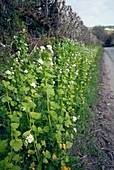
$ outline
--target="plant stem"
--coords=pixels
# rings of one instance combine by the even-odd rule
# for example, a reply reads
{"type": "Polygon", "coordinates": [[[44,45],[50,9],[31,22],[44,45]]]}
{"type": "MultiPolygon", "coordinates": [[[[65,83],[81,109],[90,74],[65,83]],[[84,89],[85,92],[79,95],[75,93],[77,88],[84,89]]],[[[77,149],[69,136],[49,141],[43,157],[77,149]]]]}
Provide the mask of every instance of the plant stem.
{"type": "Polygon", "coordinates": [[[49,112],[50,111],[49,104],[49,97],[47,85],[47,80],[46,78],[46,83],[47,95],[47,108],[48,114],[49,124],[52,130],[52,127],[51,120],[49,112]]]}

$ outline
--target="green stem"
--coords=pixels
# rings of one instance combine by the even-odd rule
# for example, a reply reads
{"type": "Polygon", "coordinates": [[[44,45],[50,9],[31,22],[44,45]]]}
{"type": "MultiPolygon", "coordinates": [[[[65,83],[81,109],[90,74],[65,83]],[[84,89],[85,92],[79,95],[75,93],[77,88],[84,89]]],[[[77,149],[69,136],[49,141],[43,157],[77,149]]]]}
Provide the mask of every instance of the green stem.
{"type": "Polygon", "coordinates": [[[47,80],[46,78],[46,82],[47,94],[47,107],[48,115],[49,123],[50,127],[52,127],[51,120],[49,112],[50,111],[49,104],[49,97],[47,85],[47,80]]]}
{"type": "Polygon", "coordinates": [[[34,146],[37,159],[38,163],[39,161],[38,154],[36,145],[37,141],[36,132],[34,133],[35,137],[36,143],[34,141],[34,146]]]}
{"type": "MultiPolygon", "coordinates": [[[[8,102],[8,107],[10,112],[10,116],[12,115],[12,113],[9,101],[8,102]]],[[[11,140],[13,140],[12,129],[11,127],[11,140]]],[[[11,126],[12,123],[12,118],[10,117],[11,125],[10,123],[11,126]]],[[[7,98],[8,96],[9,98],[8,94],[8,91],[6,91],[7,98]]],[[[10,156],[10,162],[12,157],[12,155],[11,157],[12,153],[10,156]]],[[[12,146],[11,149],[11,154],[13,150],[12,151],[12,146]]]]}

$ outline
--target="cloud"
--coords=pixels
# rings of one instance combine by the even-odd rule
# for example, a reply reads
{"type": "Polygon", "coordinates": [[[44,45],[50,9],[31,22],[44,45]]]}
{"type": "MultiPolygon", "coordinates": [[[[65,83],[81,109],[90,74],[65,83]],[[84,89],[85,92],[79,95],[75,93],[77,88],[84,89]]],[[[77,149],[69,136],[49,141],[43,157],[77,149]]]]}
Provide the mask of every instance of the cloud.
{"type": "Polygon", "coordinates": [[[114,18],[113,20],[114,12],[113,8],[114,6],[114,0],[98,0],[94,1],[88,0],[84,1],[86,0],[74,0],[76,1],[72,0],[66,0],[66,4],[72,5],[71,6],[73,10],[73,11],[77,12],[79,16],[80,16],[82,20],[85,24],[85,25],[89,26],[100,25],[106,25],[111,24],[111,25],[113,24],[114,26],[114,18]]]}

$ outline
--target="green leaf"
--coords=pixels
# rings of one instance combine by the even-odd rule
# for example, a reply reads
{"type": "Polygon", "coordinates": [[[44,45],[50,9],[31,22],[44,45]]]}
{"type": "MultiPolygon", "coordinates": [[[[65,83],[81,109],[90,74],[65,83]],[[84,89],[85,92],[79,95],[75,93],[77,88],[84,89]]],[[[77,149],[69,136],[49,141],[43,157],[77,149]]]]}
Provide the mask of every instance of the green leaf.
{"type": "Polygon", "coordinates": [[[8,144],[8,140],[0,140],[0,153],[4,153],[6,151],[8,144]]]}
{"type": "Polygon", "coordinates": [[[8,85],[8,89],[12,91],[15,89],[14,87],[10,85],[9,87],[8,85]]]}
{"type": "Polygon", "coordinates": [[[13,106],[17,105],[17,102],[13,101],[11,101],[11,105],[13,106]]]}
{"type": "Polygon", "coordinates": [[[22,169],[18,166],[12,166],[11,170],[20,170],[22,169]]]}
{"type": "Polygon", "coordinates": [[[47,164],[48,162],[49,161],[45,158],[42,160],[44,161],[42,162],[47,164]]]}
{"type": "Polygon", "coordinates": [[[58,93],[60,94],[64,94],[64,90],[62,89],[58,89],[58,93]]]}
{"type": "Polygon", "coordinates": [[[14,116],[10,119],[14,122],[20,123],[18,122],[20,122],[20,118],[16,115],[12,115],[14,116]]]}
{"type": "Polygon", "coordinates": [[[45,140],[41,140],[41,142],[42,146],[46,146],[46,144],[45,140]]]}
{"type": "Polygon", "coordinates": [[[57,131],[57,134],[55,136],[58,144],[60,144],[62,141],[62,135],[61,131],[57,131]]]}
{"type": "Polygon", "coordinates": [[[35,103],[30,101],[29,103],[29,107],[34,109],[36,106],[36,104],[35,103]]]}
{"type": "Polygon", "coordinates": [[[68,127],[73,124],[72,123],[70,120],[66,120],[65,122],[65,126],[68,127]]]}
{"type": "Polygon", "coordinates": [[[16,139],[18,140],[12,140],[10,141],[10,145],[14,150],[15,151],[20,151],[18,150],[22,149],[22,144],[23,146],[22,141],[21,139],[16,139]]]}
{"type": "Polygon", "coordinates": [[[60,116],[59,115],[58,120],[61,125],[62,122],[63,124],[64,118],[60,116]]]}
{"type": "Polygon", "coordinates": [[[49,151],[47,150],[42,152],[46,158],[50,159],[51,157],[51,155],[49,151]]]}
{"type": "Polygon", "coordinates": [[[21,158],[19,154],[15,154],[13,158],[11,159],[14,161],[18,162],[22,159],[21,158]]]}
{"type": "Polygon", "coordinates": [[[15,136],[16,138],[21,135],[21,132],[16,130],[15,132],[15,136]]]}
{"type": "Polygon", "coordinates": [[[66,137],[69,137],[70,136],[69,132],[66,131],[66,137]]]}
{"type": "Polygon", "coordinates": [[[31,118],[36,119],[40,119],[41,118],[41,114],[36,112],[30,112],[30,114],[31,118]]]}
{"type": "Polygon", "coordinates": [[[2,170],[4,170],[9,169],[7,170],[12,169],[13,165],[13,164],[9,162],[9,156],[6,156],[4,160],[0,161],[0,169],[2,170]]]}
{"type": "Polygon", "coordinates": [[[49,127],[47,126],[45,126],[43,130],[45,132],[49,132],[49,127]]]}
{"type": "Polygon", "coordinates": [[[37,128],[34,124],[31,128],[34,132],[37,132],[37,128]]]}
{"type": "Polygon", "coordinates": [[[21,119],[22,115],[22,112],[17,112],[17,114],[21,119]]]}
{"type": "Polygon", "coordinates": [[[28,154],[33,155],[35,152],[35,150],[28,150],[28,154]]]}
{"type": "Polygon", "coordinates": [[[52,88],[48,88],[47,91],[48,95],[50,96],[54,96],[54,89],[52,88]]]}
{"type": "Polygon", "coordinates": [[[42,162],[39,162],[37,167],[36,170],[41,170],[42,168],[42,162]]]}
{"type": "Polygon", "coordinates": [[[8,96],[4,96],[2,99],[3,104],[4,103],[12,100],[12,98],[8,96]]]}
{"type": "Polygon", "coordinates": [[[11,82],[3,80],[2,82],[6,88],[10,83],[11,82]]]}
{"type": "Polygon", "coordinates": [[[57,130],[61,131],[65,131],[64,127],[63,129],[63,124],[56,124],[56,126],[57,130]]]}
{"type": "Polygon", "coordinates": [[[59,109],[60,107],[56,102],[52,102],[51,100],[50,104],[52,109],[59,109]]]}
{"type": "Polygon", "coordinates": [[[15,130],[19,127],[19,123],[11,123],[11,126],[13,130],[15,130]]]}
{"type": "Polygon", "coordinates": [[[50,110],[52,111],[49,111],[49,113],[52,117],[53,119],[57,119],[57,114],[54,110],[50,110]]]}
{"type": "Polygon", "coordinates": [[[43,133],[43,129],[40,127],[38,127],[38,133],[43,133]]]}
{"type": "Polygon", "coordinates": [[[30,130],[23,133],[24,138],[25,137],[29,136],[30,134],[30,130]]]}
{"type": "Polygon", "coordinates": [[[66,145],[68,149],[72,147],[72,143],[68,141],[67,140],[66,145]]]}
{"type": "Polygon", "coordinates": [[[47,73],[45,74],[47,78],[55,78],[55,75],[53,75],[49,73],[45,72],[47,73]]]}
{"type": "Polygon", "coordinates": [[[39,143],[37,143],[36,146],[39,151],[41,148],[41,144],[39,143]]]}
{"type": "Polygon", "coordinates": [[[65,158],[65,162],[69,162],[69,156],[66,156],[65,158]]]}

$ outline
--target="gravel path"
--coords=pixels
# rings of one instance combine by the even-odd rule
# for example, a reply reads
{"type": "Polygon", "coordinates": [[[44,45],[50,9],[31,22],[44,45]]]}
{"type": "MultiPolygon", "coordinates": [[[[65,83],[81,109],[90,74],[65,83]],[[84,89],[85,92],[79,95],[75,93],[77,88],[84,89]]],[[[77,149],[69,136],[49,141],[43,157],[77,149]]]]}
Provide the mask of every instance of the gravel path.
{"type": "Polygon", "coordinates": [[[109,79],[110,90],[111,90],[114,95],[114,47],[109,47],[111,48],[104,48],[104,63],[106,68],[107,76],[109,79]]]}

